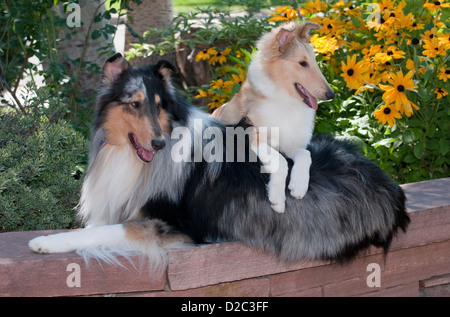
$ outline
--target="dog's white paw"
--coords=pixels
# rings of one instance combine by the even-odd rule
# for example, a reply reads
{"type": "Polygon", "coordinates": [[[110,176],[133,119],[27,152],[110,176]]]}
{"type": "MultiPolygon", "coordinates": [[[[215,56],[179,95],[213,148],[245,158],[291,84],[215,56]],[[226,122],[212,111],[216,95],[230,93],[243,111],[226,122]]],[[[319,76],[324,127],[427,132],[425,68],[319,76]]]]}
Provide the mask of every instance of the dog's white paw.
{"type": "Polygon", "coordinates": [[[288,188],[290,191],[291,196],[292,196],[297,199],[301,199],[305,196],[308,189],[309,183],[309,181],[300,180],[295,180],[291,179],[288,188]]]}
{"type": "Polygon", "coordinates": [[[279,213],[284,213],[285,209],[285,199],[286,201],[285,192],[285,185],[283,184],[279,184],[278,187],[276,183],[271,180],[268,185],[268,197],[271,204],[272,209],[276,212],[279,213]]]}
{"type": "Polygon", "coordinates": [[[74,250],[70,245],[65,239],[61,239],[60,234],[54,234],[56,235],[42,236],[33,239],[29,241],[29,246],[34,252],[41,253],[54,253],[69,252],[74,250]]]}

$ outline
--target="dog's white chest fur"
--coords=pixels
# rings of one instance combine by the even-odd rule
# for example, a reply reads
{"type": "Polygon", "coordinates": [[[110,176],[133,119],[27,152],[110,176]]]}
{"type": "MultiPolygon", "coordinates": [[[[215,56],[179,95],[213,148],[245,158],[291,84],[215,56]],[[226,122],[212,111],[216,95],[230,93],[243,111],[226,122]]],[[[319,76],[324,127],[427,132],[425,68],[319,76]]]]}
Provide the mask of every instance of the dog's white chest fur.
{"type": "MultiPolygon", "coordinates": [[[[291,157],[297,150],[306,148],[312,136],[314,125],[315,111],[310,108],[288,95],[283,98],[278,98],[277,100],[269,99],[263,101],[258,107],[258,127],[267,127],[269,132],[268,141],[272,147],[279,148],[279,151],[291,157]],[[269,135],[273,131],[279,131],[279,136],[269,135]],[[273,144],[277,142],[278,140],[278,144],[273,144]]],[[[253,115],[249,113],[250,119],[253,115]]]]}

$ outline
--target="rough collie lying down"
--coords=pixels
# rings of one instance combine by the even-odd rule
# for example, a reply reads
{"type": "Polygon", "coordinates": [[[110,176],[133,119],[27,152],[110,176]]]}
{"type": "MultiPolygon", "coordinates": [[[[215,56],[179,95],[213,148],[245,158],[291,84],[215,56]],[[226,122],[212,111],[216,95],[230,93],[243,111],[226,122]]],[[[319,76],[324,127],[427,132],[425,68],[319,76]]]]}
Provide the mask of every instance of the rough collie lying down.
{"type": "MultiPolygon", "coordinates": [[[[133,68],[119,53],[105,63],[103,86],[99,93],[90,151],[89,169],[84,180],[79,207],[79,214],[88,228],[82,230],[35,238],[28,243],[35,252],[46,253],[77,251],[86,256],[93,256],[109,260],[116,255],[145,254],[156,264],[161,263],[167,248],[177,247],[185,244],[236,240],[279,257],[283,261],[291,262],[305,260],[349,260],[371,244],[387,250],[399,228],[405,231],[410,220],[405,210],[405,197],[403,191],[378,167],[357,152],[353,145],[328,137],[314,137],[308,147],[312,158],[309,189],[301,201],[286,194],[286,207],[284,215],[273,212],[265,190],[270,176],[260,172],[261,164],[249,150],[248,133],[243,137],[238,133],[251,128],[242,120],[236,127],[228,127],[184,101],[170,84],[170,73],[176,69],[168,62],[162,61],[153,66],[133,68]]],[[[290,171],[293,162],[288,159],[290,171]]]]}

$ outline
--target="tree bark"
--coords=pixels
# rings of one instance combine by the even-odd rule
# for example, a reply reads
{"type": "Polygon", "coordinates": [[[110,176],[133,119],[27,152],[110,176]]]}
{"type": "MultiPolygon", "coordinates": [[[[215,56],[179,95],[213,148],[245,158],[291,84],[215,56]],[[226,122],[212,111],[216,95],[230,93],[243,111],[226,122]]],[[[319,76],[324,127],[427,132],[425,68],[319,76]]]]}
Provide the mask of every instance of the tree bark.
{"type": "MultiPolygon", "coordinates": [[[[143,33],[151,28],[155,28],[162,29],[170,26],[173,18],[173,0],[142,0],[142,4],[138,5],[134,3],[130,3],[130,6],[134,11],[128,11],[128,16],[132,16],[133,24],[130,24],[134,32],[142,37],[143,33]]],[[[144,58],[142,57],[134,58],[129,62],[135,66],[141,66],[154,63],[162,58],[159,54],[152,54],[151,56],[144,58]]],[[[138,39],[134,38],[127,29],[125,40],[125,50],[127,50],[131,47],[130,44],[139,42],[138,39]]],[[[175,64],[176,62],[175,52],[167,52],[163,58],[168,60],[175,64]]],[[[162,40],[159,38],[154,38],[147,41],[149,43],[156,43],[162,40]]]]}

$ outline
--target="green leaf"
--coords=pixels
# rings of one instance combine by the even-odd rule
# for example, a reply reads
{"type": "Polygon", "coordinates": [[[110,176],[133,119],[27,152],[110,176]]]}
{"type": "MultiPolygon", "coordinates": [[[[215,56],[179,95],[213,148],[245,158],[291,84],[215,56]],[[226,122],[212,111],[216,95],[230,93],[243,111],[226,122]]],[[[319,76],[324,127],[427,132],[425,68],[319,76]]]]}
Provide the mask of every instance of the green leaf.
{"type": "Polygon", "coordinates": [[[448,152],[449,148],[449,141],[443,138],[442,137],[439,141],[439,149],[441,154],[445,156],[448,152]]]}
{"type": "Polygon", "coordinates": [[[425,149],[425,143],[421,142],[415,145],[413,149],[414,154],[417,159],[421,159],[424,153],[425,149]]]}
{"type": "Polygon", "coordinates": [[[94,30],[91,35],[91,39],[94,40],[95,40],[101,36],[101,32],[98,30],[94,30]]]}

